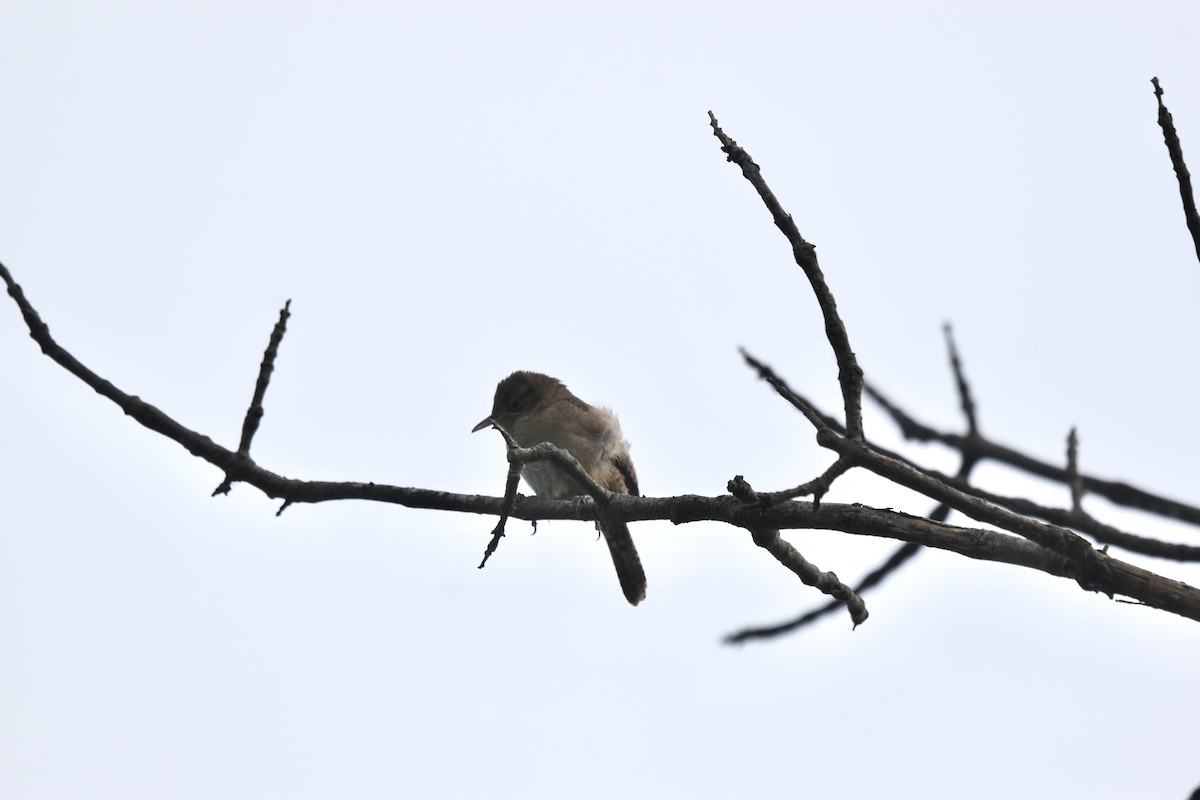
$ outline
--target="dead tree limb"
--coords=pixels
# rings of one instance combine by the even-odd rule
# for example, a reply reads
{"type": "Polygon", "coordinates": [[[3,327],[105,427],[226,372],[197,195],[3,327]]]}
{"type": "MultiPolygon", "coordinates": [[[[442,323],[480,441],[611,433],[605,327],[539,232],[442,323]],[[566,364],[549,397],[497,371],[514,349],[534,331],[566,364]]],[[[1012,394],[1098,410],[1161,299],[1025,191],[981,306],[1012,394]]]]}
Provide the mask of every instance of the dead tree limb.
{"type": "MultiPolygon", "coordinates": [[[[1200,622],[1200,590],[1121,561],[1096,548],[1073,528],[1121,540],[1122,546],[1145,546],[1147,539],[1097,525],[1081,509],[1085,490],[1116,500],[1134,490],[1123,484],[1105,484],[1080,473],[1073,445],[1067,469],[1050,468],[992,444],[979,433],[974,406],[952,338],[947,339],[968,430],[965,436],[942,435],[917,425],[868,386],[866,390],[889,409],[905,430],[952,443],[960,449],[962,460],[958,476],[939,475],[870,443],[861,418],[864,378],[812,244],[803,239],[747,151],[726,135],[710,112],[711,127],[729,161],[738,165],[791,245],[796,263],[805,271],[824,318],[827,339],[836,357],[845,418],[842,422],[820,412],[762,362],[743,352],[744,359],[814,426],[817,444],[836,453],[835,461],[820,475],[782,492],[756,492],[740,477],[730,482],[730,495],[714,497],[690,495],[662,498],[614,495],[594,486],[570,454],[545,444],[529,448],[508,447],[509,470],[504,498],[360,482],[295,480],[259,466],[250,455],[251,442],[263,418],[263,401],[290,313],[290,302],[283,307],[264,356],[236,451],[184,426],[158,408],[122,390],[85,365],[57,343],[6,267],[0,264],[0,275],[42,352],[145,427],[172,440],[225,474],[217,493],[227,493],[234,483],[248,483],[284,505],[355,499],[458,512],[496,515],[499,519],[483,558],[494,553],[508,518],[632,521],[663,519],[678,524],[713,520],[750,531],[754,541],[800,578],[847,607],[856,626],[868,617],[858,591],[875,584],[926,545],[968,557],[1015,565],[1074,580],[1087,591],[1123,597],[1200,622]],[[866,577],[856,590],[810,564],[780,531],[811,528],[888,538],[906,543],[879,569],[866,577]],[[1050,472],[1075,486],[1073,507],[1064,511],[1023,505],[1028,502],[990,494],[968,484],[969,471],[985,457],[1019,462],[1036,474],[1050,472]],[[863,468],[939,502],[930,520],[884,509],[819,502],[835,480],[853,468],[863,468]],[[521,465],[550,458],[588,487],[589,496],[570,501],[522,497],[515,492],[521,465]],[[951,509],[1000,530],[944,524],[951,509]],[[793,500],[810,495],[812,503],[793,500]]],[[[1200,523],[1200,510],[1144,494],[1139,499],[1154,498],[1156,512],[1200,523]]],[[[1174,557],[1194,557],[1193,547],[1177,545],[1174,557]]]]}
{"type": "MultiPolygon", "coordinates": [[[[832,600],[787,622],[768,626],[749,627],[725,637],[726,644],[739,644],[756,639],[769,639],[796,631],[836,611],[841,604],[839,600],[832,600]]],[[[908,563],[923,549],[920,544],[904,543],[877,567],[864,576],[852,589],[860,595],[881,585],[908,563]]],[[[951,326],[947,323],[944,329],[950,364],[959,398],[969,431],[976,432],[978,427],[975,403],[953,336],[951,326]]],[[[969,477],[978,460],[963,456],[956,478],[964,484],[969,484],[969,477]]],[[[932,521],[946,522],[952,509],[943,503],[936,506],[929,516],[932,521]]],[[[805,401],[805,405],[813,410],[818,418],[825,420],[830,419],[805,401]]],[[[839,460],[835,463],[849,469],[848,463],[839,460]]],[[[754,362],[743,349],[743,356],[750,363],[754,362]]]]}
{"type": "Polygon", "coordinates": [[[1193,239],[1197,258],[1200,259],[1200,215],[1197,210],[1189,172],[1183,158],[1182,146],[1174,125],[1172,116],[1163,101],[1163,91],[1156,76],[1152,80],[1158,107],[1158,122],[1163,132],[1164,139],[1177,179],[1187,227],[1193,239]]]}

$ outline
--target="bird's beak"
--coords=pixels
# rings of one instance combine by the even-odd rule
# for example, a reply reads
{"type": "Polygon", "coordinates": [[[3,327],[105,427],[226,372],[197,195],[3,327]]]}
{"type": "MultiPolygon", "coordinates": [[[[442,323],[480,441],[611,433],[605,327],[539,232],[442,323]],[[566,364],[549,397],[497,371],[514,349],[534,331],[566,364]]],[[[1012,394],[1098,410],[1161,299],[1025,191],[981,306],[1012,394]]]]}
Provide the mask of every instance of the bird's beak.
{"type": "Polygon", "coordinates": [[[481,430],[494,425],[494,421],[491,416],[489,416],[480,422],[472,429],[472,433],[477,432],[481,430]]]}

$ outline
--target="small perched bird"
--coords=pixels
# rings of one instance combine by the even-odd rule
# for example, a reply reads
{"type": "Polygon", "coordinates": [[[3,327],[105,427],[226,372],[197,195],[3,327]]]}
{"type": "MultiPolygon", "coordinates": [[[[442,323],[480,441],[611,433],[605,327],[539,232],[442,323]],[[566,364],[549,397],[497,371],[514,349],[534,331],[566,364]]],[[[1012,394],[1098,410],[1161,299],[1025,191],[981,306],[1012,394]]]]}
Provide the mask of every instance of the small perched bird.
{"type": "MultiPolygon", "coordinates": [[[[615,493],[638,495],[637,477],[616,416],[606,408],[591,406],[574,395],[558,380],[540,373],[519,370],[501,381],[496,388],[491,414],[472,429],[472,433],[491,426],[502,427],[522,448],[548,442],[570,453],[599,485],[615,493]]],[[[606,522],[598,526],[608,545],[624,595],[635,606],[645,597],[646,577],[626,523],[606,522]]],[[[552,462],[542,461],[525,465],[520,473],[536,494],[559,499],[587,495],[586,489],[552,462]]]]}

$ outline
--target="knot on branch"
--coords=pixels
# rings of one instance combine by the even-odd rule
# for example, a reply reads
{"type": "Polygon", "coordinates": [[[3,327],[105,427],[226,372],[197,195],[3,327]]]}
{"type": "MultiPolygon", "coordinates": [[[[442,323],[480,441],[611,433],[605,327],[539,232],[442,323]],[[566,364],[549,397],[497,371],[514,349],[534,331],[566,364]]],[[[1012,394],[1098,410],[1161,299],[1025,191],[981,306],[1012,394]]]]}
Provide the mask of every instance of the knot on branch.
{"type": "Polygon", "coordinates": [[[761,503],[761,498],[748,482],[739,474],[727,482],[727,490],[730,494],[743,503],[749,505],[761,503]]]}
{"type": "Polygon", "coordinates": [[[1072,561],[1073,577],[1081,588],[1087,591],[1101,593],[1113,600],[1114,594],[1112,589],[1113,573],[1108,562],[1109,558],[1106,553],[1107,547],[1102,550],[1096,549],[1084,541],[1084,546],[1072,561]]]}

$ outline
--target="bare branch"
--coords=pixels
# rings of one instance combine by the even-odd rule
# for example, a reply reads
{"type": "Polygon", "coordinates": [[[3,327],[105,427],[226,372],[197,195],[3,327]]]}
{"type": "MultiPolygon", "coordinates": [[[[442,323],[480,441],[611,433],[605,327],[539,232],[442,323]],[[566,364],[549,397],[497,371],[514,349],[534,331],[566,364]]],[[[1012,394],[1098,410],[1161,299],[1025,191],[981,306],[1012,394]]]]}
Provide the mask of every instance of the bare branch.
{"type": "MultiPolygon", "coordinates": [[[[741,644],[752,640],[774,638],[792,632],[810,624],[838,610],[845,604],[837,598],[790,621],[772,626],[747,628],[725,637],[724,644],[741,644]]],[[[853,592],[859,596],[877,585],[897,570],[923,549],[922,544],[906,543],[898,548],[886,561],[866,576],[853,588],[853,592]]]]}
{"type": "Polygon", "coordinates": [[[794,488],[770,493],[763,493],[759,495],[761,501],[769,504],[802,497],[812,496],[814,505],[818,505],[824,496],[829,490],[834,480],[851,469],[853,465],[846,459],[839,458],[819,476],[794,488]]]}
{"type": "Polygon", "coordinates": [[[1001,495],[971,484],[963,477],[948,476],[938,471],[920,467],[905,459],[900,460],[933,479],[968,494],[1021,515],[1038,519],[1092,536],[1098,543],[1115,546],[1145,555],[1184,562],[1200,561],[1200,546],[1174,543],[1123,531],[1113,526],[1100,522],[1080,508],[1065,509],[1045,506],[1023,498],[1001,495]]]}
{"type": "MultiPolygon", "coordinates": [[[[988,523],[1019,534],[1042,546],[1064,555],[1078,563],[1080,584],[1087,589],[1092,581],[1091,574],[1096,568],[1093,550],[1086,541],[1069,531],[1026,519],[950,486],[945,482],[922,471],[907,461],[874,449],[863,440],[854,440],[839,435],[828,426],[813,422],[818,429],[817,440],[820,445],[838,452],[842,458],[949,506],[979,521],[988,523]]],[[[803,410],[811,422],[821,418],[807,402],[800,398],[768,367],[755,360],[754,364],[761,374],[767,375],[778,393],[803,410]]]]}
{"type": "Polygon", "coordinates": [[[953,334],[952,326],[948,322],[943,325],[943,331],[953,375],[960,400],[960,404],[968,425],[968,436],[978,435],[978,425],[976,407],[962,364],[953,334]]]}
{"type": "MultiPolygon", "coordinates": [[[[896,512],[855,505],[824,504],[816,511],[807,503],[790,502],[754,511],[759,525],[781,528],[798,527],[838,530],[854,534],[890,538],[951,551],[971,558],[1013,564],[1080,581],[1077,565],[1070,559],[1024,539],[997,531],[953,526],[896,512]],[[801,520],[792,514],[799,514],[805,524],[795,525],[801,520]]],[[[1200,619],[1200,589],[1123,562],[1106,554],[1093,551],[1097,562],[1090,576],[1096,582],[1083,588],[1107,594],[1131,597],[1153,607],[1171,611],[1191,619],[1200,619]]],[[[737,514],[726,521],[738,525],[737,514]]],[[[689,521],[684,513],[679,521],[689,521]]]]}
{"type": "MultiPolygon", "coordinates": [[[[884,477],[928,496],[975,519],[1012,531],[1066,558],[1071,565],[1064,573],[1071,576],[1086,590],[1107,592],[1108,572],[1115,561],[1105,553],[1095,551],[1088,543],[1068,530],[1044,524],[1018,515],[1002,507],[973,496],[974,487],[955,487],[954,480],[937,473],[926,472],[898,456],[840,436],[831,426],[824,426],[818,432],[818,443],[834,450],[857,466],[862,466],[884,477]]],[[[747,358],[748,362],[768,378],[777,392],[795,406],[802,409],[810,420],[823,420],[823,415],[809,402],[797,394],[768,367],[755,359],[747,358]]],[[[969,468],[979,457],[964,452],[964,469],[969,468]]],[[[1182,546],[1155,543],[1160,546],[1177,549],[1182,546]]],[[[896,536],[907,541],[914,541],[904,536],[896,536]]],[[[1110,528],[1107,533],[1121,533],[1110,528]]]]}
{"type": "Polygon", "coordinates": [[[1189,173],[1183,158],[1181,143],[1173,123],[1173,118],[1163,102],[1163,91],[1156,76],[1152,80],[1158,107],[1158,123],[1163,132],[1165,142],[1176,175],[1187,226],[1192,237],[1198,259],[1200,259],[1200,215],[1197,210],[1189,173]]]}
{"type": "Polygon", "coordinates": [[[755,543],[769,552],[782,564],[799,577],[803,582],[834,598],[838,603],[846,605],[855,627],[863,623],[868,617],[868,612],[860,596],[840,581],[833,572],[822,572],[803,557],[795,547],[781,537],[778,529],[755,529],[751,531],[755,543]]]}
{"type": "Polygon", "coordinates": [[[1041,546],[1068,558],[1075,563],[1077,579],[1086,590],[1095,586],[1095,574],[1103,568],[1089,542],[1068,530],[1031,520],[959,490],[905,462],[875,451],[864,443],[823,433],[818,435],[818,443],[850,459],[855,464],[940,502],[978,521],[993,525],[1020,535],[1041,546]]]}
{"type": "MultiPolygon", "coordinates": [[[[963,460],[957,477],[921,467],[902,455],[867,441],[875,452],[885,455],[957,490],[1018,513],[1088,534],[1099,543],[1117,546],[1130,551],[1150,556],[1186,562],[1200,560],[1200,546],[1172,543],[1123,531],[1099,521],[1082,511],[1047,507],[1022,498],[1015,498],[993,493],[968,483],[967,474],[983,458],[974,449],[960,449],[963,460]]],[[[985,451],[993,445],[981,437],[973,439],[942,434],[917,422],[867,384],[864,389],[888,410],[906,434],[927,432],[935,437],[955,438],[963,442],[976,441],[985,451]]],[[[767,366],[747,355],[748,362],[770,377],[770,382],[780,395],[799,407],[808,408],[811,418],[831,422],[830,418],[801,396],[767,366]]],[[[933,519],[946,520],[950,508],[942,504],[929,517],[933,519]]],[[[834,434],[841,430],[835,422],[827,426],[834,434]]],[[[1089,487],[1091,479],[1083,477],[1084,485],[1089,487]]]]}
{"type": "Polygon", "coordinates": [[[846,429],[840,422],[828,415],[822,413],[809,401],[795,392],[767,365],[750,354],[743,348],[738,350],[746,363],[756,370],[760,378],[770,383],[777,393],[801,412],[818,431],[825,429],[844,435],[846,429]]]}
{"type": "MultiPolygon", "coordinates": [[[[792,571],[807,585],[813,586],[835,599],[834,607],[845,604],[850,612],[855,627],[865,621],[868,615],[865,605],[860,597],[851,589],[839,581],[833,572],[823,573],[803,557],[796,548],[781,538],[778,530],[754,526],[749,529],[756,544],[771,553],[779,562],[792,571]]],[[[735,498],[748,506],[769,504],[766,497],[758,494],[740,474],[728,482],[728,489],[735,498]]]]}
{"type": "MultiPolygon", "coordinates": [[[[278,321],[274,327],[264,354],[251,403],[245,415],[241,438],[237,452],[240,456],[248,457],[252,440],[260,424],[264,413],[263,402],[279,347],[286,330],[286,322],[290,315],[290,298],[281,310],[278,321]]],[[[231,490],[232,480],[227,476],[212,494],[226,494],[231,490]]]]}
{"type": "MultiPolygon", "coordinates": [[[[953,439],[963,443],[974,442],[980,449],[960,447],[963,460],[958,478],[921,467],[898,453],[868,442],[873,451],[905,464],[933,479],[965,493],[1024,515],[1083,532],[1095,538],[1097,542],[1121,547],[1132,552],[1179,561],[1200,561],[1200,546],[1173,543],[1122,531],[1112,526],[1100,522],[1084,512],[1046,507],[1021,498],[1012,498],[987,491],[966,482],[966,472],[983,458],[980,452],[990,452],[995,445],[977,434],[973,438],[940,433],[916,421],[889,401],[870,384],[865,384],[865,390],[891,414],[906,435],[914,438],[953,439]]],[[[824,422],[827,429],[834,434],[841,432],[841,427],[794,390],[768,366],[745,353],[746,360],[767,379],[781,396],[798,408],[807,409],[806,418],[824,422]]],[[[940,506],[930,517],[944,520],[949,512],[940,506]]],[[[1084,487],[1089,487],[1097,480],[1083,476],[1084,487]]],[[[1060,470],[1064,476],[1063,482],[1069,482],[1065,470],[1060,470]]],[[[844,468],[843,459],[834,464],[844,468]]]]}
{"type": "MultiPolygon", "coordinates": [[[[724,640],[726,644],[739,644],[752,640],[774,638],[797,630],[812,623],[837,610],[843,604],[835,600],[804,613],[792,620],[780,624],[747,628],[727,636],[724,640]]],[[[923,549],[921,544],[905,543],[893,552],[886,560],[854,586],[854,592],[860,595],[876,587],[897,572],[923,549]]],[[[952,349],[951,363],[957,379],[959,394],[963,401],[964,411],[973,423],[974,408],[960,363],[952,349]]],[[[957,478],[965,484],[977,461],[963,456],[957,478]]],[[[947,519],[951,510],[948,505],[941,503],[928,515],[931,520],[943,522],[947,519]]],[[[948,340],[953,348],[948,324],[946,330],[948,340]]],[[[786,388],[781,379],[777,379],[786,388]]]]}
{"type": "Polygon", "coordinates": [[[263,403],[280,345],[286,330],[287,321],[290,316],[290,298],[281,309],[277,323],[274,327],[262,360],[251,404],[246,413],[238,453],[249,456],[251,443],[264,414],[263,403]]]}
{"type": "Polygon", "coordinates": [[[850,437],[859,440],[864,437],[861,404],[863,374],[851,347],[846,329],[838,313],[835,300],[819,266],[814,246],[801,236],[790,214],[786,213],[762,177],[761,170],[746,151],[723,132],[711,110],[709,116],[711,126],[730,162],[737,164],[741,169],[745,178],[753,185],[772,215],[774,222],[790,243],[796,263],[802,268],[808,278],[824,317],[826,334],[836,357],[846,417],[845,425],[850,437]]]}
{"type": "Polygon", "coordinates": [[[514,508],[517,496],[517,490],[520,478],[521,461],[511,458],[512,452],[518,449],[518,445],[511,435],[500,426],[493,424],[493,428],[499,432],[505,440],[510,456],[505,491],[498,520],[478,568],[483,569],[491,556],[497,549],[501,538],[505,535],[506,523],[514,508]]]}
{"type": "MultiPolygon", "coordinates": [[[[873,385],[867,384],[865,388],[866,393],[889,413],[906,438],[914,441],[942,443],[979,460],[994,460],[1035,475],[1067,485],[1069,481],[1067,470],[1062,467],[1040,460],[980,435],[966,436],[939,431],[917,420],[890,401],[873,385]]],[[[1090,493],[1101,496],[1119,505],[1141,510],[1200,526],[1200,508],[1154,494],[1124,482],[1107,480],[1081,473],[1084,490],[1090,493]]]]}
{"type": "MultiPolygon", "coordinates": [[[[1083,476],[1078,469],[1077,444],[1072,431],[1066,471],[1046,466],[987,441],[979,434],[975,406],[949,326],[944,331],[968,432],[964,437],[942,434],[918,423],[868,387],[910,437],[942,441],[958,448],[963,459],[956,479],[921,469],[905,458],[868,444],[862,418],[863,375],[812,245],[805,240],[764,181],[761,170],[745,150],[725,134],[710,111],[711,126],[729,160],[739,166],[790,243],[796,263],[804,270],[823,314],[827,339],[835,354],[845,414],[844,427],[791,389],[768,367],[742,351],[747,362],[815,426],[817,443],[839,454],[837,460],[819,476],[787,491],[757,494],[740,476],[729,484],[733,496],[653,498],[612,494],[598,485],[569,453],[547,443],[522,449],[506,434],[508,469],[503,498],[365,483],[294,480],[261,468],[250,456],[251,443],[263,416],[263,401],[291,307],[285,304],[265,352],[237,451],[229,450],[99,376],[54,341],[48,329],[2,263],[0,274],[43,352],[147,428],[171,439],[225,473],[219,491],[228,491],[234,482],[245,482],[288,505],[342,499],[357,499],[428,508],[499,516],[480,566],[495,552],[509,518],[632,521],[667,518],[676,524],[705,520],[719,521],[751,531],[754,541],[805,582],[816,587],[847,607],[856,626],[868,617],[861,596],[828,572],[821,572],[780,535],[784,529],[820,528],[900,540],[906,544],[860,583],[860,589],[875,585],[926,545],[974,558],[1016,565],[1071,579],[1085,590],[1132,598],[1137,602],[1200,621],[1200,590],[1112,558],[1069,529],[1073,527],[1135,547],[1171,547],[1187,558],[1194,549],[1150,540],[1100,525],[1081,510],[1084,489],[1120,502],[1120,492],[1139,492],[1123,484],[1110,484],[1083,476]],[[939,501],[933,516],[944,521],[952,509],[1003,531],[955,526],[881,509],[819,503],[835,479],[856,465],[939,501]],[[1037,474],[1052,473],[1072,485],[1072,509],[1045,509],[1019,499],[996,497],[968,485],[968,473],[982,458],[996,458],[1037,474]],[[522,497],[516,493],[522,466],[548,459],[584,485],[590,497],[567,501],[522,497]],[[791,499],[812,494],[812,504],[791,499]]],[[[1200,510],[1157,498],[1153,509],[1139,496],[1137,507],[1200,523],[1200,510]]],[[[1174,162],[1178,144],[1155,79],[1165,137],[1174,162]]],[[[1176,163],[1187,210],[1191,189],[1181,155],[1176,163]]],[[[824,613],[816,610],[788,625],[794,627],[824,613]]],[[[755,633],[744,632],[732,638],[740,642],[755,633]]]]}
{"type": "Polygon", "coordinates": [[[33,338],[45,354],[98,393],[114,402],[128,415],[144,426],[179,443],[191,453],[208,461],[229,474],[230,470],[237,471],[243,458],[235,453],[217,445],[210,439],[183,426],[153,406],[125,393],[85,366],[53,340],[48,326],[43,322],[5,266],[0,263],[0,278],[5,282],[9,294],[17,304],[33,338]]]}
{"type": "MultiPolygon", "coordinates": [[[[949,506],[979,521],[989,523],[1026,537],[1040,545],[1079,561],[1085,572],[1091,559],[1091,548],[1086,541],[1068,531],[1028,520],[949,485],[940,477],[924,471],[904,459],[874,448],[868,444],[840,436],[828,426],[818,425],[818,444],[839,453],[842,458],[949,506]]],[[[755,360],[754,364],[761,374],[770,375],[768,379],[780,394],[798,407],[810,409],[804,414],[812,421],[821,419],[809,403],[797,395],[768,367],[755,360]]]]}
{"type": "Polygon", "coordinates": [[[1067,441],[1067,475],[1071,498],[1071,511],[1082,514],[1082,500],[1084,493],[1084,485],[1078,467],[1078,438],[1076,429],[1073,425],[1069,433],[1067,441]]]}
{"type": "MultiPolygon", "coordinates": [[[[1200,590],[1122,562],[1104,554],[1095,554],[1081,577],[1077,557],[1070,558],[1027,540],[994,531],[955,527],[894,512],[855,505],[821,504],[790,501],[767,506],[749,505],[729,496],[707,498],[689,494],[665,499],[612,494],[602,509],[592,498],[577,501],[518,497],[510,515],[523,519],[609,519],[626,522],[666,518],[677,524],[706,520],[719,521],[750,530],[817,528],[888,538],[949,550],[968,557],[1013,564],[1076,580],[1086,589],[1129,598],[1200,622],[1200,590]]],[[[342,499],[359,499],[431,509],[500,515],[505,499],[368,483],[293,480],[273,473],[179,424],[158,409],[122,391],[83,365],[56,342],[2,263],[0,273],[36,340],[47,355],[120,407],[142,425],[177,442],[196,455],[269,496],[297,503],[311,503],[342,499]]],[[[849,447],[846,453],[857,463],[866,462],[879,469],[873,459],[884,458],[857,443],[831,435],[849,447]]],[[[1043,538],[1056,545],[1058,531],[1042,525],[1051,532],[1043,538]]],[[[952,507],[968,505],[955,498],[952,507]]],[[[561,459],[560,465],[570,469],[570,462],[561,459]]],[[[907,473],[898,482],[913,480],[907,473]]]]}
{"type": "Polygon", "coordinates": [[[490,539],[478,568],[482,570],[491,556],[496,550],[500,540],[505,534],[506,523],[515,505],[520,475],[520,467],[516,464],[511,464],[508,473],[505,492],[498,520],[490,539]]]}

